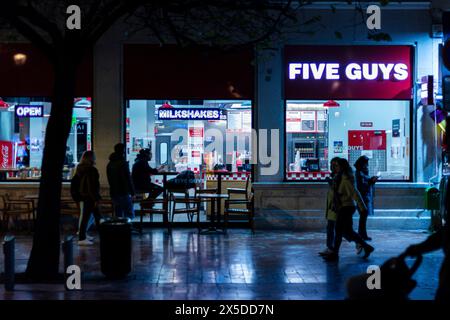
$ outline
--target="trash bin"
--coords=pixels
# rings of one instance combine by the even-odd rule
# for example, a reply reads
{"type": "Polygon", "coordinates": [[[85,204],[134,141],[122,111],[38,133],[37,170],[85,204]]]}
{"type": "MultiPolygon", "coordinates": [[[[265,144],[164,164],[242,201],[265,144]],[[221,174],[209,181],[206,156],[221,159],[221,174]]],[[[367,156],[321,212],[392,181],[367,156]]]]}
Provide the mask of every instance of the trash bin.
{"type": "Polygon", "coordinates": [[[131,272],[132,256],[131,220],[127,218],[117,218],[102,222],[99,229],[100,235],[101,270],[104,275],[109,278],[124,278],[131,272]]]}

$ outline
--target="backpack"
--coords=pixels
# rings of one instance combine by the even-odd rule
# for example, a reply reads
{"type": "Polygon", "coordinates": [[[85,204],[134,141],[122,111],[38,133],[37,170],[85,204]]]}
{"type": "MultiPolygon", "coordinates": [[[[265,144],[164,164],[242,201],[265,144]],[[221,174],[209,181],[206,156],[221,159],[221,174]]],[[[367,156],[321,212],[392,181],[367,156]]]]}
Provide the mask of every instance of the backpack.
{"type": "Polygon", "coordinates": [[[71,181],[70,190],[72,198],[75,202],[79,202],[83,199],[82,198],[80,191],[81,179],[79,175],[77,174],[76,174],[72,177],[71,181]]]}

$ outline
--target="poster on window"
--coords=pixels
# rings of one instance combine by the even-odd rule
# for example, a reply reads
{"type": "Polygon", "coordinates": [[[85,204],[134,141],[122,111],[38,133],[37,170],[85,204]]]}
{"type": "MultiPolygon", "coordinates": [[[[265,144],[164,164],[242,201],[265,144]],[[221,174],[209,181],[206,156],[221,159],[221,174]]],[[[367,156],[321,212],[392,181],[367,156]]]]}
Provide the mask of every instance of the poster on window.
{"type": "Polygon", "coordinates": [[[333,150],[335,154],[342,154],[343,152],[343,141],[334,141],[333,144],[334,147],[333,150]]]}
{"type": "Polygon", "coordinates": [[[286,131],[289,133],[297,133],[301,132],[301,112],[299,111],[287,111],[286,114],[286,131]]]}
{"type": "Polygon", "coordinates": [[[325,111],[317,111],[317,131],[320,132],[324,132],[326,131],[327,119],[327,112],[325,111]]]}
{"type": "Polygon", "coordinates": [[[13,167],[13,143],[9,141],[0,141],[0,168],[3,169],[7,169],[13,167]]]}
{"type": "Polygon", "coordinates": [[[314,111],[302,111],[301,114],[301,131],[304,132],[315,132],[315,124],[316,118],[315,120],[316,114],[316,112],[314,111]]]}

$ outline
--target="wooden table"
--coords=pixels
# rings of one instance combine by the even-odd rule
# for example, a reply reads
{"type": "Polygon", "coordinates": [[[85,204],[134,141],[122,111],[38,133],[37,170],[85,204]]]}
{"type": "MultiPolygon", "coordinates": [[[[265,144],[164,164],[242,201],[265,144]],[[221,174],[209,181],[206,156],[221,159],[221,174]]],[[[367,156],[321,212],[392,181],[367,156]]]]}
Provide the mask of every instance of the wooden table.
{"type": "MultiPolygon", "coordinates": [[[[205,231],[201,231],[202,234],[207,234],[214,233],[218,232],[218,226],[221,221],[221,214],[220,210],[216,211],[216,206],[218,210],[220,207],[220,203],[222,199],[228,199],[230,195],[226,194],[222,194],[218,193],[220,194],[197,194],[197,197],[201,199],[206,199],[211,200],[211,223],[209,228],[205,231]],[[216,221],[216,217],[217,219],[217,224],[216,221]]],[[[225,232],[223,228],[221,232],[221,234],[225,232]]]]}

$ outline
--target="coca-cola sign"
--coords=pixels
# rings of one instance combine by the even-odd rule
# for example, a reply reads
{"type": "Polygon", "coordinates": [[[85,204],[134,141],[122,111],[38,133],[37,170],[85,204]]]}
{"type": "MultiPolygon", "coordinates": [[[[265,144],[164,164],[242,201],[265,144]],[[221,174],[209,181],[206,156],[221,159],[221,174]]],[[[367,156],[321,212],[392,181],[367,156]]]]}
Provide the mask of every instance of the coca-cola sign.
{"type": "Polygon", "coordinates": [[[0,168],[5,169],[10,168],[12,167],[13,153],[13,145],[11,142],[7,141],[0,141],[0,168]]]}

